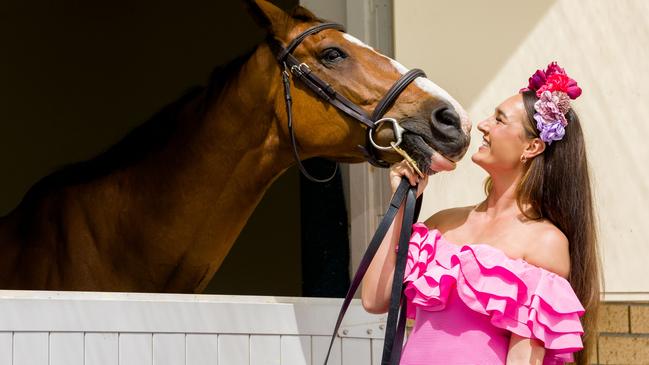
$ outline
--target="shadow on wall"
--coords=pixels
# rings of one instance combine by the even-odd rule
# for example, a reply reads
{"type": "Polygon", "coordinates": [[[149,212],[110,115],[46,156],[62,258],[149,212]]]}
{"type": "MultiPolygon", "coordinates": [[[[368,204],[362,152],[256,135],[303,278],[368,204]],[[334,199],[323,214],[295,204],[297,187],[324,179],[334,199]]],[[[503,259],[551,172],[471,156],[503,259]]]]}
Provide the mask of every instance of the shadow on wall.
{"type": "Polygon", "coordinates": [[[409,67],[419,67],[433,64],[433,68],[425,68],[428,77],[444,88],[468,109],[476,98],[487,85],[550,8],[557,0],[521,1],[514,0],[488,1],[461,0],[449,2],[438,2],[432,7],[427,0],[415,0],[404,2],[396,1],[394,5],[395,17],[395,56],[409,67]],[[448,70],[461,70],[462,74],[448,70]],[[496,16],[487,16],[495,12],[496,16]],[[427,40],[425,45],[421,40],[427,40]],[[433,7],[434,12],[429,11],[433,7]]]}
{"type": "MultiPolygon", "coordinates": [[[[73,0],[28,2],[13,1],[0,3],[0,42],[2,49],[0,60],[0,168],[2,179],[0,194],[0,217],[14,208],[31,185],[60,166],[90,158],[109,147],[168,103],[176,99],[191,86],[205,83],[212,69],[246,52],[263,39],[264,34],[245,11],[242,1],[192,0],[172,3],[147,0],[134,2],[122,0],[85,2],[73,0]]],[[[260,204],[260,213],[254,214],[223,266],[225,271],[214,276],[217,280],[228,281],[244,280],[240,269],[233,272],[227,268],[251,265],[245,252],[255,251],[262,257],[271,258],[278,254],[275,247],[282,244],[285,270],[259,278],[247,287],[238,286],[238,293],[288,295],[300,295],[299,209],[298,174],[292,169],[279,179],[260,204]],[[282,231],[275,231],[281,217],[282,231]],[[272,212],[282,208],[283,217],[272,212]],[[283,201],[272,195],[283,194],[283,201]]],[[[297,4],[295,0],[273,1],[285,9],[297,4]]],[[[219,285],[212,290],[229,294],[233,287],[219,285]]]]}

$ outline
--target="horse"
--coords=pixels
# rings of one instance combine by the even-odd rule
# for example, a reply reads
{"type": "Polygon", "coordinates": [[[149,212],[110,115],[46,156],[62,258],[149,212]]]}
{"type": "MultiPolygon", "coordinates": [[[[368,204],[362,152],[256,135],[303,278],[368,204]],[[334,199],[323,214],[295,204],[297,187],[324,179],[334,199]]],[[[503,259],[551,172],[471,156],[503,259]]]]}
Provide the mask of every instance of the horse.
{"type": "MultiPolygon", "coordinates": [[[[304,30],[323,21],[301,6],[287,12],[264,0],[248,0],[246,4],[250,13],[267,32],[268,38],[247,55],[213,71],[206,86],[195,88],[165,107],[119,142],[94,158],[65,167],[45,177],[31,187],[19,205],[0,220],[0,289],[161,292],[201,293],[216,272],[265,191],[279,175],[295,163],[287,120],[282,65],[277,62],[273,44],[286,45],[304,30]]],[[[348,34],[336,29],[326,29],[305,38],[293,53],[317,75],[368,113],[379,103],[381,98],[407,70],[401,65],[348,34]]],[[[432,160],[443,158],[448,163],[459,160],[468,148],[470,124],[464,110],[450,95],[426,78],[417,77],[387,110],[387,115],[406,127],[401,146],[426,173],[432,174],[432,160]]],[[[316,96],[313,91],[293,79],[285,80],[292,91],[292,127],[300,160],[318,156],[340,162],[357,163],[365,161],[367,156],[357,147],[367,142],[367,128],[316,96]]],[[[373,139],[386,146],[394,137],[394,131],[387,127],[377,129],[373,139]]],[[[378,157],[387,163],[399,162],[403,158],[393,151],[375,151],[378,157]]]]}

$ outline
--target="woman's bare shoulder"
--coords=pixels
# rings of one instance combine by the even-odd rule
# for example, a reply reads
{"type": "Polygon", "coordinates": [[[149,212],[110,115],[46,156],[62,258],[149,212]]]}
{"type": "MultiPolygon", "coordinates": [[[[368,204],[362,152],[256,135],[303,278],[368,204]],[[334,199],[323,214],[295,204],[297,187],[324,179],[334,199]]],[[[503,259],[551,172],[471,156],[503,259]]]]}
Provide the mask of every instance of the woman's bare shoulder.
{"type": "Polygon", "coordinates": [[[428,218],[424,222],[429,229],[434,229],[449,225],[455,225],[457,222],[464,221],[468,215],[474,208],[474,206],[467,206],[465,207],[457,207],[441,210],[437,212],[428,218]]]}
{"type": "Polygon", "coordinates": [[[568,279],[570,268],[569,241],[565,234],[557,227],[548,221],[536,223],[531,229],[530,236],[535,238],[532,240],[528,240],[528,244],[526,247],[525,260],[529,263],[545,269],[563,277],[568,279]]]}

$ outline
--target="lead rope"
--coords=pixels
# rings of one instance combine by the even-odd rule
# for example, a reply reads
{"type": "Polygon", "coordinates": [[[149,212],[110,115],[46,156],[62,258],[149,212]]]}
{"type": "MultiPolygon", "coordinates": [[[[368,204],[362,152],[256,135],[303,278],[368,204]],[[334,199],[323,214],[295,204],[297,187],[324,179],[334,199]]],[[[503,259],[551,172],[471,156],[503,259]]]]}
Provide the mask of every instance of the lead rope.
{"type": "Polygon", "coordinates": [[[345,314],[368,268],[405,198],[404,213],[400,235],[391,293],[391,297],[381,364],[386,365],[398,365],[400,358],[406,319],[406,302],[403,295],[403,278],[406,265],[409,240],[412,230],[412,225],[418,214],[421,207],[421,197],[417,199],[416,194],[417,186],[410,186],[409,182],[404,176],[392,198],[389,206],[385,214],[369,244],[367,249],[363,256],[349,288],[340,310],[330,342],[324,364],[327,365],[333,344],[345,314]]]}

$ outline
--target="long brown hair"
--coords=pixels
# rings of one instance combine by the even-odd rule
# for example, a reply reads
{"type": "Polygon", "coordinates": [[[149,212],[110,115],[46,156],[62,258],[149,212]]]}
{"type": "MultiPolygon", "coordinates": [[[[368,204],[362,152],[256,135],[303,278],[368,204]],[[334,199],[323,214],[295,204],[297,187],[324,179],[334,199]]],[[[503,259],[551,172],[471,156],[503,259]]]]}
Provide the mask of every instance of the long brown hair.
{"type": "MultiPolygon", "coordinates": [[[[566,116],[568,121],[563,139],[546,145],[545,151],[525,163],[523,176],[517,185],[517,203],[521,211],[529,219],[548,219],[568,237],[571,269],[568,280],[586,311],[582,318],[584,350],[575,353],[575,362],[580,365],[590,363],[588,358],[597,339],[597,322],[600,298],[600,285],[604,284],[597,240],[596,225],[589,172],[584,139],[579,119],[574,110],[570,109],[566,116]]],[[[527,138],[538,138],[539,134],[533,117],[535,113],[534,103],[538,100],[534,91],[527,91],[522,93],[527,116],[523,124],[527,138]]],[[[489,178],[484,186],[487,193],[491,190],[491,181],[489,178]]]]}

